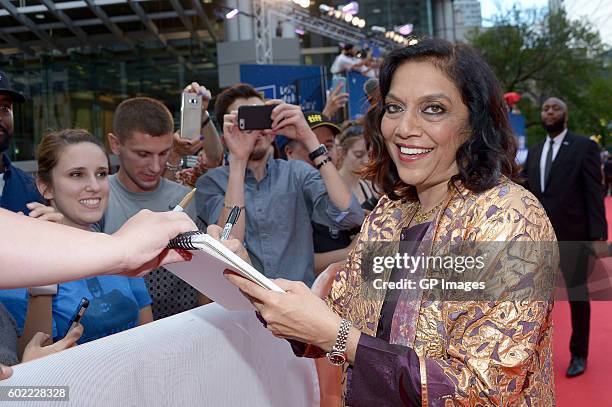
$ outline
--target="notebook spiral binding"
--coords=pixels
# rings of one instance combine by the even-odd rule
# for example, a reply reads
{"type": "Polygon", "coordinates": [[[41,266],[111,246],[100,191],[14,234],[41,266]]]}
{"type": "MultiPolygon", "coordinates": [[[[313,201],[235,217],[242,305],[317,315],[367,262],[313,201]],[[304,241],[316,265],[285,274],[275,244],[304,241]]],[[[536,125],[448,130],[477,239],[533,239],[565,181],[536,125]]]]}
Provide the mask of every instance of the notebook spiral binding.
{"type": "Polygon", "coordinates": [[[206,233],[199,231],[191,231],[189,232],[183,233],[170,240],[166,248],[173,249],[198,250],[198,247],[194,246],[192,242],[192,236],[203,235],[206,233]]]}

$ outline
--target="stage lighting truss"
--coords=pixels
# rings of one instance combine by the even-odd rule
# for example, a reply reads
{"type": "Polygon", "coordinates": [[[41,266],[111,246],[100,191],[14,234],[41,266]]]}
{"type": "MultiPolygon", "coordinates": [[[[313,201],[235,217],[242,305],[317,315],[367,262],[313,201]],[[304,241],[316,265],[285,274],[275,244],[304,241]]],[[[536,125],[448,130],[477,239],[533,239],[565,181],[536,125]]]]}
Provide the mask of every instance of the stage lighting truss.
{"type": "Polygon", "coordinates": [[[408,38],[394,32],[392,37],[384,27],[373,26],[366,30],[366,20],[351,13],[344,12],[322,3],[318,8],[321,13],[320,18],[311,14],[309,8],[311,0],[254,0],[255,33],[256,41],[256,61],[260,64],[267,64],[272,63],[272,28],[270,22],[270,14],[280,21],[287,21],[299,29],[298,35],[307,32],[315,33],[332,39],[339,42],[358,44],[366,42],[376,46],[383,52],[387,52],[398,46],[412,45],[418,41],[414,38],[408,38]]]}
{"type": "Polygon", "coordinates": [[[362,18],[355,15],[356,6],[349,7],[345,6],[340,9],[334,9],[333,7],[323,4],[319,6],[319,10],[322,14],[335,19],[339,21],[343,21],[357,28],[362,29],[366,27],[366,21],[362,18]]]}
{"type": "Polygon", "coordinates": [[[293,3],[301,7],[306,9],[307,8],[310,6],[310,0],[291,0],[293,3]]]}

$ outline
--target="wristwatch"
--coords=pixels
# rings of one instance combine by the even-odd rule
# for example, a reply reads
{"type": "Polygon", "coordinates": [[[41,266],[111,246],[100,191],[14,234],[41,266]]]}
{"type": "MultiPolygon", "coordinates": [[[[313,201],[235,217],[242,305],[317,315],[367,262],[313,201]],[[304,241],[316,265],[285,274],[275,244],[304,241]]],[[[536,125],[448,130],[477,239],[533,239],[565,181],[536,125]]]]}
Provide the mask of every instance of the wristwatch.
{"type": "Polygon", "coordinates": [[[56,284],[52,284],[54,285],[50,285],[34,287],[28,288],[29,295],[32,296],[45,296],[56,295],[58,291],[58,285],[56,284]]]}
{"type": "Polygon", "coordinates": [[[352,324],[347,319],[342,319],[336,341],[330,352],[327,353],[327,358],[330,364],[337,366],[343,365],[346,362],[347,358],[346,354],[348,333],[352,324]]]}
{"type": "Polygon", "coordinates": [[[328,151],[325,145],[321,144],[318,148],[313,151],[309,153],[309,158],[312,162],[313,161],[318,157],[322,155],[324,155],[328,153],[328,151]]]}

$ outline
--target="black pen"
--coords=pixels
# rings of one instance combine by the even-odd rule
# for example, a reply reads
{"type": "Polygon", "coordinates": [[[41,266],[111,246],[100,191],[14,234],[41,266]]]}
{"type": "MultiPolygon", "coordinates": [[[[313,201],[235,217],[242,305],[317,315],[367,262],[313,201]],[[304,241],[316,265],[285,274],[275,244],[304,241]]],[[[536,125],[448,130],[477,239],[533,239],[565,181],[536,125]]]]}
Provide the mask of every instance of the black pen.
{"type": "Polygon", "coordinates": [[[229,236],[234,225],[237,223],[241,210],[239,206],[234,206],[231,211],[224,227],[221,236],[221,241],[227,240],[229,236]]]}

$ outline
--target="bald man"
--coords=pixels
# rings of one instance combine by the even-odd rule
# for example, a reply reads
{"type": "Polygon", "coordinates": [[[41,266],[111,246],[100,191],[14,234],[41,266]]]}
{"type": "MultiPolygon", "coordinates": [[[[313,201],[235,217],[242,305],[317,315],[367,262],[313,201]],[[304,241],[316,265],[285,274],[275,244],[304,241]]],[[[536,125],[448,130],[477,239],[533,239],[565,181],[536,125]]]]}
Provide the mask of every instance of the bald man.
{"type": "Polygon", "coordinates": [[[587,284],[589,257],[593,252],[595,246],[600,253],[602,244],[592,244],[591,241],[607,241],[607,225],[605,215],[599,148],[597,144],[591,140],[568,131],[568,109],[566,103],[559,98],[551,97],[543,103],[541,111],[541,123],[547,134],[547,139],[532,147],[529,151],[524,170],[530,191],[540,200],[548,215],[555,231],[560,249],[561,269],[567,287],[571,310],[572,334],[570,342],[571,360],[566,375],[573,378],[585,372],[588,353],[590,314],[589,296],[587,284]]]}

